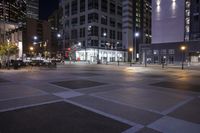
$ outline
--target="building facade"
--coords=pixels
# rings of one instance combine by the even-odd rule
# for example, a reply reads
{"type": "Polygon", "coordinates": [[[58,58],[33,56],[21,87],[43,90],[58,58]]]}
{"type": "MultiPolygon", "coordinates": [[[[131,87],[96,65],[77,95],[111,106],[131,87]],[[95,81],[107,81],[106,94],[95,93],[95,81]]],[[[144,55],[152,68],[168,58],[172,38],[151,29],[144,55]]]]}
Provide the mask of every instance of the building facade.
{"type": "Polygon", "coordinates": [[[68,50],[67,57],[69,53],[73,53],[72,50],[77,52],[69,58],[73,58],[83,60],[87,60],[93,62],[99,61],[104,62],[111,61],[124,60],[124,55],[122,43],[122,4],[121,0],[100,0],[102,1],[96,0],[61,0],[60,5],[62,9],[62,18],[61,23],[63,27],[61,33],[62,31],[63,46],[63,50],[67,52],[68,50]]]}
{"type": "Polygon", "coordinates": [[[133,50],[135,61],[137,57],[138,59],[139,57],[138,55],[139,51],[139,44],[142,43],[150,44],[151,42],[151,10],[152,12],[151,1],[149,0],[124,0],[122,1],[123,9],[123,43],[126,49],[131,48],[135,49],[133,50]]]}
{"type": "Polygon", "coordinates": [[[141,62],[147,62],[156,63],[160,63],[164,60],[169,63],[176,63],[180,64],[184,59],[184,62],[189,62],[196,63],[200,62],[200,40],[199,36],[200,28],[200,4],[199,0],[153,0],[152,3],[152,43],[149,47],[145,44],[141,45],[141,51],[140,51],[142,58],[141,62]],[[181,46],[185,46],[186,48],[183,52],[181,49],[181,46]],[[179,53],[183,53],[184,51],[184,56],[179,53]]]}
{"type": "Polygon", "coordinates": [[[25,1],[9,0],[2,0],[0,3],[0,42],[3,43],[1,42],[7,43],[5,42],[10,42],[17,45],[19,49],[19,54],[16,56],[18,57],[22,57],[22,30],[23,24],[25,20],[26,14],[26,3],[25,1]]]}
{"type": "Polygon", "coordinates": [[[26,0],[27,4],[26,6],[26,10],[27,16],[28,18],[39,19],[39,0],[26,0]]]}
{"type": "Polygon", "coordinates": [[[17,45],[19,49],[19,53],[18,57],[21,58],[23,57],[23,51],[26,51],[26,47],[28,47],[28,46],[24,38],[27,35],[22,32],[26,32],[27,24],[26,18],[29,18],[38,19],[39,5],[39,0],[2,0],[0,3],[0,34],[1,32],[0,41],[3,42],[10,41],[10,42],[15,44],[17,45]]]}
{"type": "Polygon", "coordinates": [[[62,48],[61,41],[61,37],[62,37],[60,32],[59,30],[61,27],[59,23],[59,19],[60,15],[59,12],[60,14],[60,10],[56,10],[48,17],[48,21],[50,25],[51,29],[51,34],[52,50],[54,55],[56,55],[60,53],[61,52],[57,52],[60,51],[62,48]]]}
{"type": "Polygon", "coordinates": [[[25,57],[34,56],[32,55],[39,57],[51,57],[53,50],[52,51],[51,34],[51,29],[50,25],[48,21],[44,21],[28,18],[26,20],[26,25],[24,26],[23,35],[23,47],[24,59],[25,57]],[[30,47],[33,47],[34,50],[32,51],[30,51],[30,47]]]}

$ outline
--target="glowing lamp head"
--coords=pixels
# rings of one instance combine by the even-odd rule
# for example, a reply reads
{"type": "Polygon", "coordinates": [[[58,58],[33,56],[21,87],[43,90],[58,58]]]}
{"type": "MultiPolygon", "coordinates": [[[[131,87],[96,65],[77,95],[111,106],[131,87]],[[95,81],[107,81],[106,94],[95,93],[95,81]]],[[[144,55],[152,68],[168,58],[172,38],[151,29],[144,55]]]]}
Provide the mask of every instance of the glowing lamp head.
{"type": "Polygon", "coordinates": [[[133,48],[129,48],[129,51],[132,52],[133,50],[133,48]]]}
{"type": "Polygon", "coordinates": [[[181,50],[183,51],[186,50],[186,46],[181,46],[181,50]]]}

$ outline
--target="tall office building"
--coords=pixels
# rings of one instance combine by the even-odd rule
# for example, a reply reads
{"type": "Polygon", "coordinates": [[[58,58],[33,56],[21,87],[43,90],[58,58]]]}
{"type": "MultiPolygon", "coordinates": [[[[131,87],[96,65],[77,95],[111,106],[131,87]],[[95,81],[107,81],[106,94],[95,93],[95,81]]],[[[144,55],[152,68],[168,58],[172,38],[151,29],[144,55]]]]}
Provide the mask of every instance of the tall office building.
{"type": "Polygon", "coordinates": [[[22,1],[16,0],[1,0],[0,5],[0,42],[5,42],[9,41],[12,43],[17,45],[19,49],[19,53],[18,57],[21,57],[22,55],[22,30],[23,22],[25,21],[26,13],[26,2],[21,0],[22,1]]]}
{"type": "Polygon", "coordinates": [[[175,63],[179,62],[183,60],[189,62],[200,62],[200,6],[200,0],[153,0],[152,3],[152,44],[147,51],[146,50],[147,46],[141,46],[144,48],[142,52],[143,58],[143,62],[145,57],[145,50],[146,54],[146,59],[154,63],[159,63],[163,60],[169,63],[175,63]],[[182,52],[180,47],[184,45],[187,48],[182,52]],[[183,52],[185,53],[183,57],[183,52]]]}
{"type": "Polygon", "coordinates": [[[3,21],[7,22],[11,22],[15,23],[22,22],[26,16],[26,2],[22,1],[12,0],[1,0],[0,5],[0,19],[3,23],[3,21]]]}
{"type": "MultiPolygon", "coordinates": [[[[122,46],[122,4],[121,0],[61,0],[60,5],[62,9],[62,20],[63,29],[62,27],[63,50],[70,50],[70,51],[74,50],[76,54],[75,58],[82,60],[88,60],[94,62],[98,60],[102,62],[124,60],[124,52],[120,51],[123,47],[122,46]]],[[[68,56],[68,54],[65,55],[68,56]]]]}
{"type": "Polygon", "coordinates": [[[27,2],[27,10],[26,8],[27,12],[27,17],[29,18],[38,19],[39,17],[39,0],[26,0],[27,2]]]}
{"type": "Polygon", "coordinates": [[[140,52],[139,51],[139,44],[141,43],[150,44],[151,42],[151,10],[152,12],[151,1],[149,0],[124,0],[122,1],[123,5],[123,43],[126,49],[131,48],[135,49],[134,50],[134,57],[136,60],[136,53],[140,52]]]}

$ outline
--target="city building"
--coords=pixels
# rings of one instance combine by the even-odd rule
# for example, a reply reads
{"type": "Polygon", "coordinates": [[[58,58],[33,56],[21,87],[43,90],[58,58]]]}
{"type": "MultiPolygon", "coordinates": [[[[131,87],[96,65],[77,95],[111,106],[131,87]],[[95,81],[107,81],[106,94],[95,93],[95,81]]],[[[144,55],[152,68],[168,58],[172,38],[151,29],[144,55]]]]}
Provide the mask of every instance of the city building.
{"type": "Polygon", "coordinates": [[[152,45],[143,44],[140,46],[141,48],[140,54],[142,58],[141,57],[141,62],[146,63],[146,62],[157,63],[163,63],[161,62],[169,63],[173,63],[180,64],[182,61],[187,62],[196,63],[200,62],[200,35],[199,37],[200,31],[200,1],[198,0],[153,0],[152,3],[152,45]],[[185,45],[186,49],[180,49],[185,45]]]}
{"type": "Polygon", "coordinates": [[[152,12],[151,1],[149,0],[124,0],[122,1],[123,9],[123,24],[122,22],[123,28],[123,43],[126,49],[133,48],[133,53],[130,53],[129,56],[129,60],[131,59],[130,55],[133,54],[134,54],[134,60],[135,60],[139,58],[139,44],[143,43],[148,44],[152,43],[151,42],[151,10],[152,12]]]}
{"type": "Polygon", "coordinates": [[[17,57],[22,57],[22,29],[26,15],[26,3],[25,1],[7,0],[2,0],[0,3],[0,40],[1,44],[3,41],[4,43],[9,41],[10,42],[17,45],[19,49],[19,53],[17,57]]]}
{"type": "Polygon", "coordinates": [[[28,18],[39,19],[39,0],[26,0],[27,5],[26,6],[26,10],[27,16],[28,18]]]}
{"type": "Polygon", "coordinates": [[[117,60],[123,61],[127,52],[123,52],[122,39],[122,4],[121,0],[61,0],[59,5],[62,11],[62,17],[61,24],[63,27],[61,32],[63,41],[63,50],[65,51],[65,55],[71,59],[78,60],[86,60],[92,62],[98,62],[98,61],[102,62],[119,61],[117,60]]]}
{"type": "Polygon", "coordinates": [[[61,10],[56,10],[48,17],[48,21],[50,25],[51,29],[51,34],[52,50],[54,55],[56,55],[60,53],[61,55],[60,51],[62,50],[61,36],[62,38],[60,31],[58,30],[62,28],[61,27],[59,23],[60,13],[59,15],[60,11],[61,10]]]}
{"type": "Polygon", "coordinates": [[[26,20],[26,25],[24,26],[23,35],[23,54],[24,52],[23,58],[32,56],[43,57],[51,57],[52,53],[53,53],[51,39],[51,27],[48,21],[39,20],[28,18],[26,20]],[[29,49],[32,47],[34,49],[29,49]]]}

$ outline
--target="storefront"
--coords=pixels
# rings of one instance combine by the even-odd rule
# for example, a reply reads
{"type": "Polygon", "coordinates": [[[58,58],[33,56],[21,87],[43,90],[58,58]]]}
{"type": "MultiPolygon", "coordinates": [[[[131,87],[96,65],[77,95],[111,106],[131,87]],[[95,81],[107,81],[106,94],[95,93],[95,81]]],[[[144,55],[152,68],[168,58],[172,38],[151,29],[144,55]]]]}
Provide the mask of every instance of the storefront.
{"type": "Polygon", "coordinates": [[[127,53],[128,52],[113,50],[97,49],[90,48],[86,49],[82,49],[78,51],[76,51],[76,60],[87,61],[93,62],[97,62],[98,56],[100,61],[102,63],[110,62],[123,61],[124,61],[127,56],[126,57],[127,53]]]}

